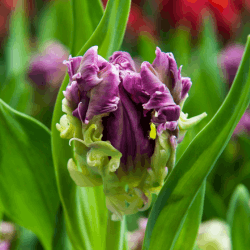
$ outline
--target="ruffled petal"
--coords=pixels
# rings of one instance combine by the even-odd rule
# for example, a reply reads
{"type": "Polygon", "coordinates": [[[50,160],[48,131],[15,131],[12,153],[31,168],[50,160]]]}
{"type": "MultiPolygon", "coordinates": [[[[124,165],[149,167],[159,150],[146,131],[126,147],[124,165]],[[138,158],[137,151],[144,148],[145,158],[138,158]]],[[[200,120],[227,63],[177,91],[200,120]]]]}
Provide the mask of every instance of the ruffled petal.
{"type": "Polygon", "coordinates": [[[191,87],[192,83],[190,78],[186,77],[182,77],[181,81],[182,85],[181,98],[181,100],[184,99],[191,87]]]}
{"type": "Polygon", "coordinates": [[[167,53],[167,57],[169,61],[169,77],[171,77],[171,89],[174,89],[176,85],[178,80],[179,80],[179,75],[178,71],[177,64],[172,53],[167,53]]]}
{"type": "Polygon", "coordinates": [[[176,105],[174,105],[170,106],[164,107],[158,110],[157,116],[153,117],[152,120],[153,123],[158,124],[165,123],[167,121],[178,121],[178,120],[180,116],[180,106],[176,105]]]}
{"type": "Polygon", "coordinates": [[[143,110],[141,105],[133,102],[124,88],[121,84],[119,87],[120,101],[118,105],[118,109],[107,117],[103,117],[104,133],[103,140],[109,140],[113,146],[119,150],[122,154],[121,162],[123,170],[127,171],[131,167],[135,167],[136,165],[135,159],[140,160],[137,158],[143,159],[151,157],[153,153],[154,149],[154,141],[149,138],[150,122],[151,118],[150,114],[146,117],[143,116],[143,110]]]}
{"type": "Polygon", "coordinates": [[[89,106],[86,115],[85,123],[86,123],[93,118],[93,116],[106,113],[112,112],[116,110],[119,102],[119,93],[118,86],[120,82],[119,77],[119,72],[116,67],[110,64],[108,66],[103,69],[104,70],[98,73],[101,75],[102,81],[90,91],[89,95],[90,99],[89,106]]]}
{"type": "Polygon", "coordinates": [[[114,52],[112,56],[109,58],[109,62],[115,65],[119,65],[120,69],[125,70],[137,71],[136,70],[135,65],[133,60],[129,53],[121,51],[116,51],[118,52],[114,52]]]}
{"type": "Polygon", "coordinates": [[[82,101],[80,103],[79,101],[78,107],[74,110],[72,114],[79,119],[84,123],[86,118],[86,114],[88,109],[89,102],[89,98],[86,96],[80,100],[82,101]]]}
{"type": "Polygon", "coordinates": [[[68,72],[70,79],[71,82],[73,77],[73,74],[74,76],[79,68],[80,64],[82,60],[82,56],[77,57],[73,57],[73,59],[71,55],[70,54],[68,61],[67,60],[63,61],[63,65],[64,63],[68,68],[68,72]]]}
{"type": "Polygon", "coordinates": [[[145,104],[143,104],[144,109],[149,109],[147,110],[154,109],[158,109],[164,107],[164,106],[175,105],[174,101],[169,91],[167,89],[163,92],[157,91],[151,96],[149,101],[145,104]]]}
{"type": "Polygon", "coordinates": [[[156,53],[156,57],[152,64],[152,65],[158,74],[160,80],[169,88],[172,87],[168,84],[170,84],[169,77],[169,59],[166,53],[162,52],[161,52],[160,48],[157,47],[155,53],[156,53]]]}
{"type": "Polygon", "coordinates": [[[78,88],[78,85],[76,81],[74,81],[68,86],[67,87],[65,91],[63,91],[63,93],[68,102],[70,107],[73,109],[75,109],[80,100],[80,92],[78,88]]]}
{"type": "Polygon", "coordinates": [[[139,73],[129,72],[131,73],[127,73],[123,79],[123,85],[126,91],[131,94],[131,98],[132,98],[134,102],[139,103],[146,103],[149,99],[149,95],[143,90],[142,86],[142,82],[141,77],[139,73]]]}
{"type": "Polygon", "coordinates": [[[80,90],[83,91],[88,91],[90,90],[97,85],[102,81],[102,79],[98,77],[99,68],[98,65],[98,56],[97,52],[98,46],[94,46],[87,50],[83,57],[81,61],[80,66],[77,72],[72,78],[77,81],[80,90]]]}
{"type": "Polygon", "coordinates": [[[167,122],[159,124],[157,127],[157,134],[160,135],[161,135],[162,132],[168,129],[168,130],[173,131],[177,128],[178,122],[176,121],[170,121],[172,122],[167,122]]]}
{"type": "Polygon", "coordinates": [[[99,70],[101,70],[108,65],[108,61],[103,58],[102,56],[98,55],[98,61],[97,65],[99,68],[99,70]]]}
{"type": "Polygon", "coordinates": [[[147,62],[143,62],[141,66],[141,73],[140,71],[142,82],[142,86],[145,91],[150,95],[152,95],[157,91],[164,92],[166,88],[166,87],[160,80],[157,76],[157,74],[151,64],[147,62]]]}

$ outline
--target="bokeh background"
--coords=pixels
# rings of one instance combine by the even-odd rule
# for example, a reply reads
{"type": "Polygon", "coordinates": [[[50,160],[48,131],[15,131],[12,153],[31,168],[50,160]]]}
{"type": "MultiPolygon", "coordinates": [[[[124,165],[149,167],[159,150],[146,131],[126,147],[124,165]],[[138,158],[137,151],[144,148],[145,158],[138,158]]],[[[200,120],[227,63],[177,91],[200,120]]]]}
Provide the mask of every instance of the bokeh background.
{"type": "MultiPolygon", "coordinates": [[[[178,146],[177,155],[177,161],[195,135],[205,126],[217,111],[227,94],[233,81],[242,57],[247,36],[250,32],[250,0],[133,0],[124,40],[121,50],[128,51],[139,65],[143,61],[153,62],[155,55],[155,49],[157,45],[165,52],[172,52],[179,66],[183,65],[182,71],[184,76],[190,77],[193,83],[189,96],[184,107],[184,112],[189,113],[190,118],[205,111],[208,115],[200,124],[187,133],[182,143],[178,146]]],[[[66,14],[70,5],[70,0],[0,0],[0,98],[17,110],[32,116],[39,120],[50,128],[53,110],[58,90],[64,77],[66,68],[62,62],[69,57],[71,22],[66,14]]],[[[236,128],[230,141],[207,179],[206,193],[204,207],[204,212],[198,242],[200,249],[231,249],[230,242],[227,237],[226,215],[231,196],[237,185],[243,183],[250,191],[250,111],[247,110],[236,128]],[[224,246],[220,246],[220,242],[224,242],[224,246]],[[214,236],[212,232],[218,232],[214,236]]],[[[12,234],[1,233],[2,245],[6,244],[6,249],[42,249],[41,245],[34,234],[15,224],[13,228],[9,225],[12,230],[12,234]]],[[[131,249],[140,250],[149,210],[128,217],[129,240],[131,249]]],[[[6,225],[0,226],[3,233],[6,225]]],[[[103,0],[104,9],[107,1],[103,0]]],[[[5,216],[4,221],[10,221],[5,216]]]]}

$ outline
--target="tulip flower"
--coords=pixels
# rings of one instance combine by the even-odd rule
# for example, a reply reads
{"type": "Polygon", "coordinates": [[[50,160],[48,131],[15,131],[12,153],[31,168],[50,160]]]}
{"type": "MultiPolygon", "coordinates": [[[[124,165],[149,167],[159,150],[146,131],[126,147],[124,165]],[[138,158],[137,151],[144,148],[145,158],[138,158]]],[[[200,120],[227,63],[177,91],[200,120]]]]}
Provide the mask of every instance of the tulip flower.
{"type": "Polygon", "coordinates": [[[148,208],[153,193],[158,193],[162,186],[167,173],[173,169],[178,136],[184,134],[187,129],[201,120],[206,114],[189,119],[181,110],[191,85],[191,78],[181,77],[181,66],[178,70],[174,56],[170,53],[164,53],[157,47],[156,52],[156,57],[152,64],[144,61],[141,65],[140,73],[136,71],[135,64],[129,53],[120,51],[113,53],[108,62],[97,53],[97,45],[89,49],[83,57],[69,57],[69,61],[63,62],[67,65],[70,82],[64,93],[62,108],[66,114],[62,116],[57,127],[62,138],[67,138],[74,142],[75,161],[71,158],[68,163],[68,167],[71,177],[78,186],[90,186],[103,185],[107,206],[114,215],[121,219],[124,214],[131,214],[148,208]]]}

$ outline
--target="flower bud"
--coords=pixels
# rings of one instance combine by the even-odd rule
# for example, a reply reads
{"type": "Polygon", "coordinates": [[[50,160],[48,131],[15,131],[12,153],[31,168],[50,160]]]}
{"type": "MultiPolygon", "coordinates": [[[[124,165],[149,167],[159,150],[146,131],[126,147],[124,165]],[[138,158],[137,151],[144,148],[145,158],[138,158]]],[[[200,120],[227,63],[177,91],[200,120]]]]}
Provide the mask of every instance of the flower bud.
{"type": "Polygon", "coordinates": [[[131,214],[148,208],[150,204],[152,193],[158,193],[162,186],[167,173],[174,167],[176,150],[179,133],[184,134],[187,129],[202,119],[205,114],[189,119],[181,110],[191,85],[191,79],[181,77],[181,69],[177,68],[176,61],[171,53],[164,53],[157,47],[156,52],[156,57],[153,63],[142,62],[140,72],[136,71],[135,64],[129,53],[119,51],[114,53],[107,61],[97,54],[97,45],[89,49],[83,57],[70,58],[64,62],[67,66],[70,82],[64,93],[63,110],[66,114],[61,119],[56,128],[61,132],[61,137],[69,139],[74,142],[75,162],[70,158],[68,165],[70,175],[78,186],[90,186],[103,185],[103,189],[106,196],[106,204],[109,210],[114,213],[114,217],[121,219],[124,214],[131,214]]]}

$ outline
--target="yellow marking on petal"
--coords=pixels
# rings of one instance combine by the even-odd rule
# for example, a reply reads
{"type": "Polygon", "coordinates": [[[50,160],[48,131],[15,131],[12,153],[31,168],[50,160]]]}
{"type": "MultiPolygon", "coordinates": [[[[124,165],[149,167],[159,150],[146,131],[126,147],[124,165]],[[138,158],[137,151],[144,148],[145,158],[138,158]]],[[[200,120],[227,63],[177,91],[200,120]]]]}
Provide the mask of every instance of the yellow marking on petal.
{"type": "Polygon", "coordinates": [[[152,122],[150,126],[151,130],[150,128],[150,135],[149,133],[150,138],[155,139],[156,139],[156,127],[152,122]]]}

